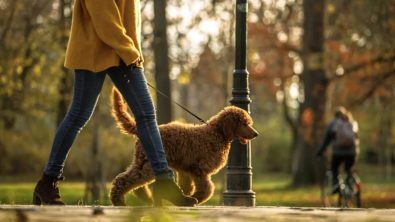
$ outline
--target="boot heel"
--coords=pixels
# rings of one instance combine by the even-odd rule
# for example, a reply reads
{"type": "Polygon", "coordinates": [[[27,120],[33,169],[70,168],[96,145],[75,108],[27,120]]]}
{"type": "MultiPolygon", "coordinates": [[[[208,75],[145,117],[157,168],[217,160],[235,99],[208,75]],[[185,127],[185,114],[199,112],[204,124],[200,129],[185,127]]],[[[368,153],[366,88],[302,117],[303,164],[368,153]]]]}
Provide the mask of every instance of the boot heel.
{"type": "Polygon", "coordinates": [[[153,190],[154,205],[158,207],[162,207],[162,201],[163,199],[168,201],[177,206],[195,206],[198,202],[195,198],[191,197],[184,196],[181,190],[178,186],[174,181],[170,179],[165,179],[167,180],[157,180],[154,185],[153,190]]]}
{"type": "Polygon", "coordinates": [[[154,202],[154,206],[157,207],[162,207],[162,198],[156,195],[155,197],[155,195],[153,196],[154,202]]]}
{"type": "Polygon", "coordinates": [[[33,205],[41,206],[41,204],[42,202],[40,197],[38,197],[40,196],[35,193],[37,192],[34,192],[33,195],[33,205]]]}

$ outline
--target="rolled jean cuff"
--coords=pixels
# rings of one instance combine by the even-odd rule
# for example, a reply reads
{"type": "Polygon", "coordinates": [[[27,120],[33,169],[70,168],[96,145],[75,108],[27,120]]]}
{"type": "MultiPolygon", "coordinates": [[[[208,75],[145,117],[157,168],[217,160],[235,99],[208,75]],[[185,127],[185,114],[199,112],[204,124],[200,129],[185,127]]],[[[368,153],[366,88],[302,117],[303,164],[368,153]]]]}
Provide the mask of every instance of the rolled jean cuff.
{"type": "Polygon", "coordinates": [[[166,171],[162,171],[155,173],[154,172],[155,178],[155,180],[163,180],[170,179],[174,180],[175,178],[174,172],[171,170],[164,170],[166,171]]]}
{"type": "Polygon", "coordinates": [[[43,169],[43,173],[47,175],[48,176],[57,177],[55,178],[59,178],[63,175],[60,173],[54,173],[48,170],[47,171],[47,167],[44,171],[43,169]]]}

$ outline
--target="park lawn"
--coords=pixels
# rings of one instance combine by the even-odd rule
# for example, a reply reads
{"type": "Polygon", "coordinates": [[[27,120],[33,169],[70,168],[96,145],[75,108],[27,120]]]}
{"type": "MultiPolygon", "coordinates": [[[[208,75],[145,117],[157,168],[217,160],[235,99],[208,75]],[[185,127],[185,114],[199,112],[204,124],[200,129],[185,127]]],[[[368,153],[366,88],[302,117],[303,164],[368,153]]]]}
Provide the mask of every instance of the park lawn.
{"type": "MultiPolygon", "coordinates": [[[[252,191],[256,192],[256,206],[278,206],[301,207],[321,207],[320,190],[318,186],[293,189],[295,188],[289,188],[290,178],[282,176],[265,176],[265,178],[254,178],[252,191]]],[[[364,183],[362,189],[362,207],[367,208],[395,208],[395,185],[392,183],[364,183]]],[[[35,183],[0,183],[0,204],[32,204],[32,196],[35,183]]],[[[85,185],[83,182],[62,182],[59,186],[61,190],[62,199],[69,205],[90,205],[93,203],[87,203],[83,202],[85,185]]],[[[210,200],[202,205],[215,206],[220,205],[221,190],[220,183],[216,183],[216,188],[214,196],[210,200]]],[[[128,194],[126,200],[128,206],[144,206],[145,203],[136,198],[133,194],[128,194]]],[[[101,200],[95,201],[94,205],[112,205],[108,199],[106,203],[104,200],[103,194],[101,200]]],[[[107,193],[111,186],[109,182],[107,185],[107,193]]]]}

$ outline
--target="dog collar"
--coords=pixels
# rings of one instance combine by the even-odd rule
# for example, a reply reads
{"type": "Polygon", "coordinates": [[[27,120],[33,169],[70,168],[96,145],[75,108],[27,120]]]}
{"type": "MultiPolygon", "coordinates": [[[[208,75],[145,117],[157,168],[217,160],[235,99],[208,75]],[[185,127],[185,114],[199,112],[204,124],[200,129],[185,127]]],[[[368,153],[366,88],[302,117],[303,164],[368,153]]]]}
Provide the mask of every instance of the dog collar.
{"type": "Polygon", "coordinates": [[[214,125],[210,124],[207,125],[214,130],[216,129],[214,125]]]}

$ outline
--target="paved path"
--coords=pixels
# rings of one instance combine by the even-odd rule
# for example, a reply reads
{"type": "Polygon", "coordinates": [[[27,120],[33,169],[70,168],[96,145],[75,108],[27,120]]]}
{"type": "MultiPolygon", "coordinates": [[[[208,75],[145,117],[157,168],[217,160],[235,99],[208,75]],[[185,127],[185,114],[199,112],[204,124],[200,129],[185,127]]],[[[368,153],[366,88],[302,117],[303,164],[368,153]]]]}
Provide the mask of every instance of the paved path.
{"type": "Polygon", "coordinates": [[[395,209],[365,209],[319,208],[301,208],[279,207],[225,207],[221,206],[211,207],[197,207],[193,208],[173,207],[156,208],[152,207],[105,207],[99,206],[95,207],[73,206],[62,207],[46,206],[37,207],[29,205],[0,205],[0,222],[50,222],[54,221],[59,222],[76,222],[80,221],[89,222],[108,222],[112,221],[119,222],[209,222],[232,222],[249,221],[253,222],[264,221],[276,222],[287,221],[312,221],[316,222],[327,221],[357,221],[382,222],[395,221],[395,209]]]}

